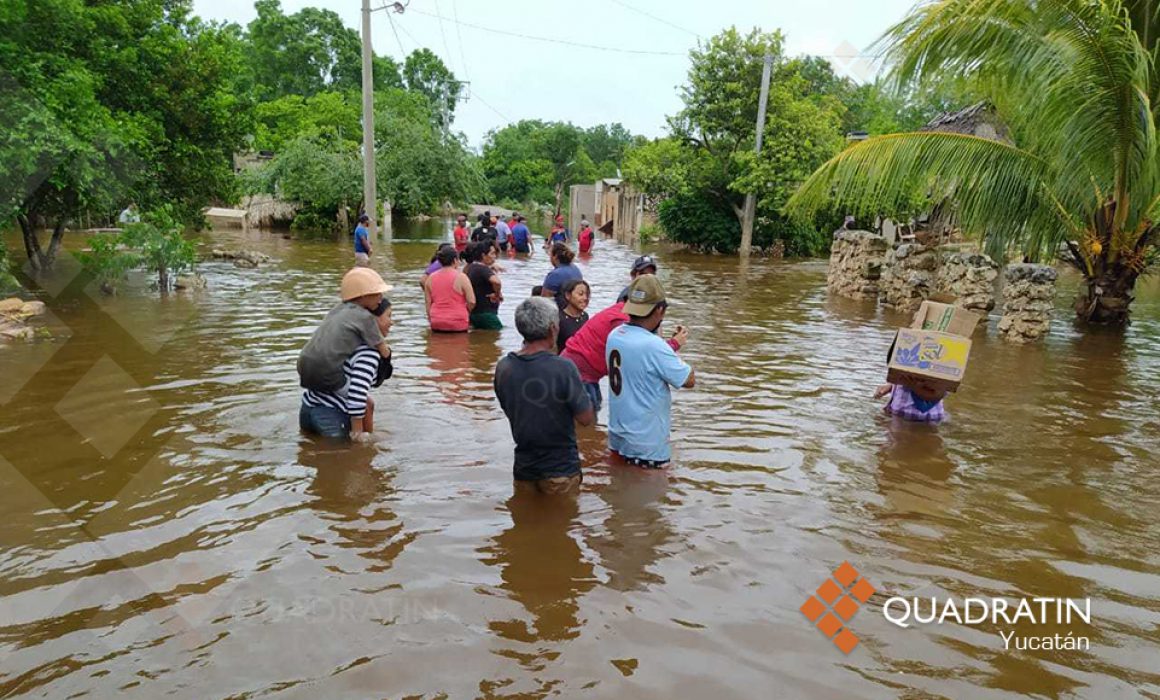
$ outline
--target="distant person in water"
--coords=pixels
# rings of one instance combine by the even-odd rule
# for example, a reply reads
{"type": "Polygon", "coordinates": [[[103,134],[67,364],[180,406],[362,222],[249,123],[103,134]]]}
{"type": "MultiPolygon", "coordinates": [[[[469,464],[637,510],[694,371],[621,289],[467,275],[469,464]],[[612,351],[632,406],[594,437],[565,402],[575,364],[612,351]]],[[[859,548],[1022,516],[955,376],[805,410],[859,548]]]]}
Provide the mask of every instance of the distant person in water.
{"type": "MultiPolygon", "coordinates": [[[[304,432],[328,438],[345,439],[362,442],[371,440],[374,429],[375,404],[369,393],[370,389],[378,387],[393,375],[393,366],[390,353],[384,356],[370,345],[363,344],[358,346],[342,363],[341,367],[345,380],[342,387],[332,391],[306,389],[302,395],[299,417],[300,429],[304,432]]],[[[391,303],[385,296],[373,312],[380,334],[385,337],[392,325],[391,303]]]]}
{"type": "Polygon", "coordinates": [[[503,326],[498,315],[499,304],[503,301],[502,284],[499,276],[492,266],[495,262],[499,249],[494,241],[473,242],[469,247],[467,253],[469,263],[464,271],[470,281],[475,299],[475,305],[469,315],[469,322],[472,328],[488,330],[501,330],[503,326]]]}
{"type": "Polygon", "coordinates": [[[471,231],[467,223],[467,217],[463,213],[457,216],[457,221],[452,233],[453,237],[453,244],[456,251],[461,252],[465,250],[470,241],[471,231]]]}
{"type": "Polygon", "coordinates": [[[569,232],[564,224],[564,216],[558,215],[548,237],[545,241],[545,248],[549,248],[556,243],[561,243],[566,244],[569,239],[569,232]]]}
{"type": "MultiPolygon", "coordinates": [[[[657,275],[658,267],[656,260],[651,256],[646,255],[636,258],[630,270],[630,282],[643,274],[650,274],[657,275]]],[[[628,286],[626,286],[618,296],[617,301],[622,302],[626,301],[628,297],[628,286]]]]}
{"type": "Polygon", "coordinates": [[[573,279],[564,284],[561,291],[566,303],[565,308],[560,311],[559,332],[557,342],[557,353],[562,352],[568,340],[580,330],[588,320],[589,316],[586,311],[590,297],[590,286],[584,279],[573,279]]]}
{"type": "Polygon", "coordinates": [[[889,400],[883,408],[885,413],[910,421],[919,422],[938,423],[946,420],[948,416],[943,404],[946,393],[931,382],[920,380],[909,386],[899,385],[887,383],[879,386],[875,394],[877,400],[889,395],[889,400]]]}
{"type": "Polygon", "coordinates": [[[497,232],[497,241],[501,253],[506,253],[509,247],[511,235],[511,228],[508,220],[505,220],[505,217],[499,217],[495,224],[497,232]]]}
{"type": "Polygon", "coordinates": [[[471,242],[482,242],[488,240],[498,240],[498,231],[494,225],[493,220],[489,213],[480,217],[479,226],[471,233],[471,242]]]}
{"type": "Polygon", "coordinates": [[[633,465],[648,468],[663,468],[671,459],[670,435],[671,427],[671,388],[692,388],[695,383],[694,372],[658,334],[666,313],[667,303],[663,288],[654,275],[646,274],[637,277],[629,287],[629,298],[622,309],[629,317],[628,323],[618,327],[609,335],[606,353],[611,394],[609,402],[609,447],[613,453],[633,465]]]}
{"type": "Polygon", "coordinates": [[[374,253],[369,238],[369,218],[365,213],[359,217],[357,226],[354,231],[354,239],[355,265],[361,267],[370,267],[370,256],[374,253]]]}
{"type": "Polygon", "coordinates": [[[565,243],[554,243],[550,249],[550,259],[554,269],[546,275],[541,288],[541,296],[555,298],[559,309],[563,309],[567,305],[562,293],[563,285],[570,280],[583,278],[583,274],[579,267],[573,264],[575,254],[565,243]]]}
{"type": "Polygon", "coordinates": [[[512,230],[512,244],[514,252],[520,254],[530,254],[532,249],[531,246],[531,234],[524,217],[520,216],[516,218],[516,223],[512,230]]]}
{"type": "Polygon", "coordinates": [[[523,339],[523,347],[500,360],[495,370],[494,389],[502,409],[509,421],[515,445],[514,472],[517,488],[530,488],[546,494],[565,494],[577,491],[582,480],[580,456],[575,431],[575,423],[590,427],[595,421],[595,415],[573,364],[556,356],[554,352],[558,330],[558,310],[550,301],[540,298],[528,298],[515,311],[515,324],[523,339]]]}
{"type": "Polygon", "coordinates": [[[595,233],[587,220],[583,219],[579,230],[577,236],[579,251],[582,254],[590,253],[595,241],[595,233]]]}
{"type": "Polygon", "coordinates": [[[476,298],[470,281],[464,273],[459,270],[459,257],[453,248],[445,248],[438,252],[438,260],[443,267],[429,276],[424,285],[425,305],[431,329],[440,332],[467,332],[469,325],[469,314],[476,304],[476,298]]]}

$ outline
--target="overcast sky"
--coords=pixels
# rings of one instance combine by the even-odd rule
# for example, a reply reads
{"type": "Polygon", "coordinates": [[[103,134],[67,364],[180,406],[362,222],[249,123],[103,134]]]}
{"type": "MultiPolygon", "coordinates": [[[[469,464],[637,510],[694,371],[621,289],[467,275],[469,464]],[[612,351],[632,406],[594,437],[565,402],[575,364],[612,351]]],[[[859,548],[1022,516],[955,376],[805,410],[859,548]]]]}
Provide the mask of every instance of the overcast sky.
{"type": "MultiPolygon", "coordinates": [[[[466,133],[472,145],[479,146],[488,130],[522,119],[562,120],[585,126],[619,121],[633,132],[653,137],[665,134],[664,118],[681,108],[676,88],[685,78],[690,47],[729,26],[784,31],[790,56],[805,53],[828,56],[838,70],[859,79],[873,75],[874,68],[857,56],[914,4],[913,0],[588,0],[412,0],[404,15],[381,11],[371,14],[374,50],[399,60],[420,45],[435,51],[460,79],[471,82],[471,98],[457,109],[454,127],[466,133]]],[[[203,18],[248,23],[256,14],[251,0],[194,0],[195,12],[203,18]]],[[[281,0],[284,11],[290,14],[308,5],[335,10],[351,28],[360,28],[361,0],[281,0]]],[[[382,6],[384,0],[372,0],[372,7],[382,6]]]]}

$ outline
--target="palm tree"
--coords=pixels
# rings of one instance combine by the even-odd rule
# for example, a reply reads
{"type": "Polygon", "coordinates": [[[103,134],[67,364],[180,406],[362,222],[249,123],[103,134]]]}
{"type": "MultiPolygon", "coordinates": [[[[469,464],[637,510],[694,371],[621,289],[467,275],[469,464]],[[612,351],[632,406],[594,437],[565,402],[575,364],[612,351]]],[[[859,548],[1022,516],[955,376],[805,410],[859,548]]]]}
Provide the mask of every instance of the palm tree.
{"type": "Polygon", "coordinates": [[[1156,259],[1160,209],[1160,184],[1156,127],[1158,0],[936,0],[919,6],[880,39],[897,86],[924,85],[960,78],[991,105],[1010,130],[1013,144],[953,133],[923,132],[882,135],[850,146],[815,172],[789,202],[790,209],[803,215],[833,204],[864,214],[905,210],[918,190],[934,203],[949,202],[957,224],[967,233],[981,237],[991,254],[1004,257],[1016,245],[1035,260],[1060,255],[1079,270],[1085,281],[1075,305],[1080,319],[1096,323],[1127,323],[1136,280],[1156,259]]]}

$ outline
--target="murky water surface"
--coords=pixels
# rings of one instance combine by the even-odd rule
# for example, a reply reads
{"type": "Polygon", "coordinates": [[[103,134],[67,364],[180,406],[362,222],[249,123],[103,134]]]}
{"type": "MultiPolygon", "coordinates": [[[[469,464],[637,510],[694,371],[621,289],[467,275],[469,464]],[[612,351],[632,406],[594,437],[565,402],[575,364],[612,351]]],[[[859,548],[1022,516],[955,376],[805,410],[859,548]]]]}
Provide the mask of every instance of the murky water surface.
{"type": "MultiPolygon", "coordinates": [[[[337,698],[405,697],[858,698],[1160,697],[1160,403],[1160,295],[1154,282],[1142,288],[1133,327],[1124,335],[1081,335],[1071,327],[1064,302],[1048,342],[1038,347],[1008,347],[991,330],[976,340],[967,386],[947,402],[953,420],[937,428],[892,423],[869,396],[881,378],[891,328],[906,320],[864,304],[826,299],[824,263],[751,263],[658,251],[672,305],[668,317],[693,329],[686,355],[698,372],[698,386],[674,399],[675,466],[661,474],[608,465],[603,428],[580,430],[586,477],[579,499],[547,501],[513,497],[510,432],[490,389],[493,365],[519,342],[511,322],[516,299],[549,270],[545,255],[505,263],[504,332],[432,337],[425,328],[417,280],[435,245],[429,241],[378,245],[375,263],[394,284],[396,376],[374,395],[380,407],[377,444],[335,450],[298,435],[295,355],[331,303],[350,254],[345,244],[292,242],[271,234],[218,232],[204,244],[255,247],[275,259],[258,271],[205,263],[208,291],[163,299],[130,292],[110,301],[87,289],[68,260],[43,290],[59,340],[0,352],[0,695],[40,697],[337,698]],[[881,606],[888,595],[1091,597],[1094,622],[1067,629],[1090,637],[1090,651],[1005,652],[997,628],[948,625],[898,629],[882,619],[881,606]],[[849,625],[863,643],[846,657],[805,620],[798,606],[845,559],[880,590],[849,625]]],[[[581,264],[594,289],[594,311],[612,302],[636,253],[605,243],[581,264]]]]}

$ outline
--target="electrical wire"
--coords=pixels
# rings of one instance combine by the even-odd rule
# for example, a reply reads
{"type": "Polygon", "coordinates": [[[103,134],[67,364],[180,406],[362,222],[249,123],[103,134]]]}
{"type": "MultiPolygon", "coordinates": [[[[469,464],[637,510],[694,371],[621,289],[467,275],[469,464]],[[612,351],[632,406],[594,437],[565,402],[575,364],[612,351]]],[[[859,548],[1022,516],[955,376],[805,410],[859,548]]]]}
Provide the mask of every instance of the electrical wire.
{"type": "MultiPolygon", "coordinates": [[[[458,19],[457,6],[457,0],[452,0],[454,18],[458,40],[458,46],[464,71],[464,76],[470,83],[470,75],[468,69],[468,64],[465,57],[464,48],[464,44],[460,28],[460,23],[458,19]]],[[[443,21],[441,14],[440,21],[443,21]]]]}
{"type": "MultiPolygon", "coordinates": [[[[443,20],[440,17],[439,24],[440,32],[448,61],[450,61],[452,56],[448,44],[443,20]]],[[[434,0],[436,13],[442,14],[440,10],[438,0],[434,0]]],[[[464,66],[465,76],[466,78],[466,66],[464,66]]]]}
{"type": "Polygon", "coordinates": [[[400,49],[400,61],[405,60],[407,53],[403,45],[399,36],[398,31],[391,15],[388,13],[387,15],[393,32],[400,49]]]}
{"type": "MultiPolygon", "coordinates": [[[[439,14],[412,8],[408,8],[410,12],[455,23],[457,27],[462,26],[491,33],[509,36],[531,41],[618,53],[640,55],[673,56],[687,57],[689,52],[659,51],[629,49],[618,47],[597,45],[572,41],[564,39],[537,36],[524,33],[513,32],[484,26],[451,18],[446,18],[439,14]]],[[[849,60],[856,58],[868,58],[877,59],[881,57],[876,54],[805,54],[820,58],[839,58],[849,60]]],[[[462,52],[462,42],[460,48],[462,52]]]]}
{"type": "Polygon", "coordinates": [[[491,33],[505,35],[533,41],[612,52],[641,55],[677,56],[686,57],[687,52],[674,52],[639,50],[595,45],[560,39],[540,37],[498,29],[483,26],[450,18],[443,18],[441,15],[412,8],[410,11],[414,13],[450,21],[458,25],[491,33]]]}
{"type": "Polygon", "coordinates": [[[642,15],[660,23],[685,33],[690,34],[700,39],[702,38],[699,33],[687,29],[648,12],[635,7],[621,0],[612,0],[610,1],[624,8],[642,15]]]}

